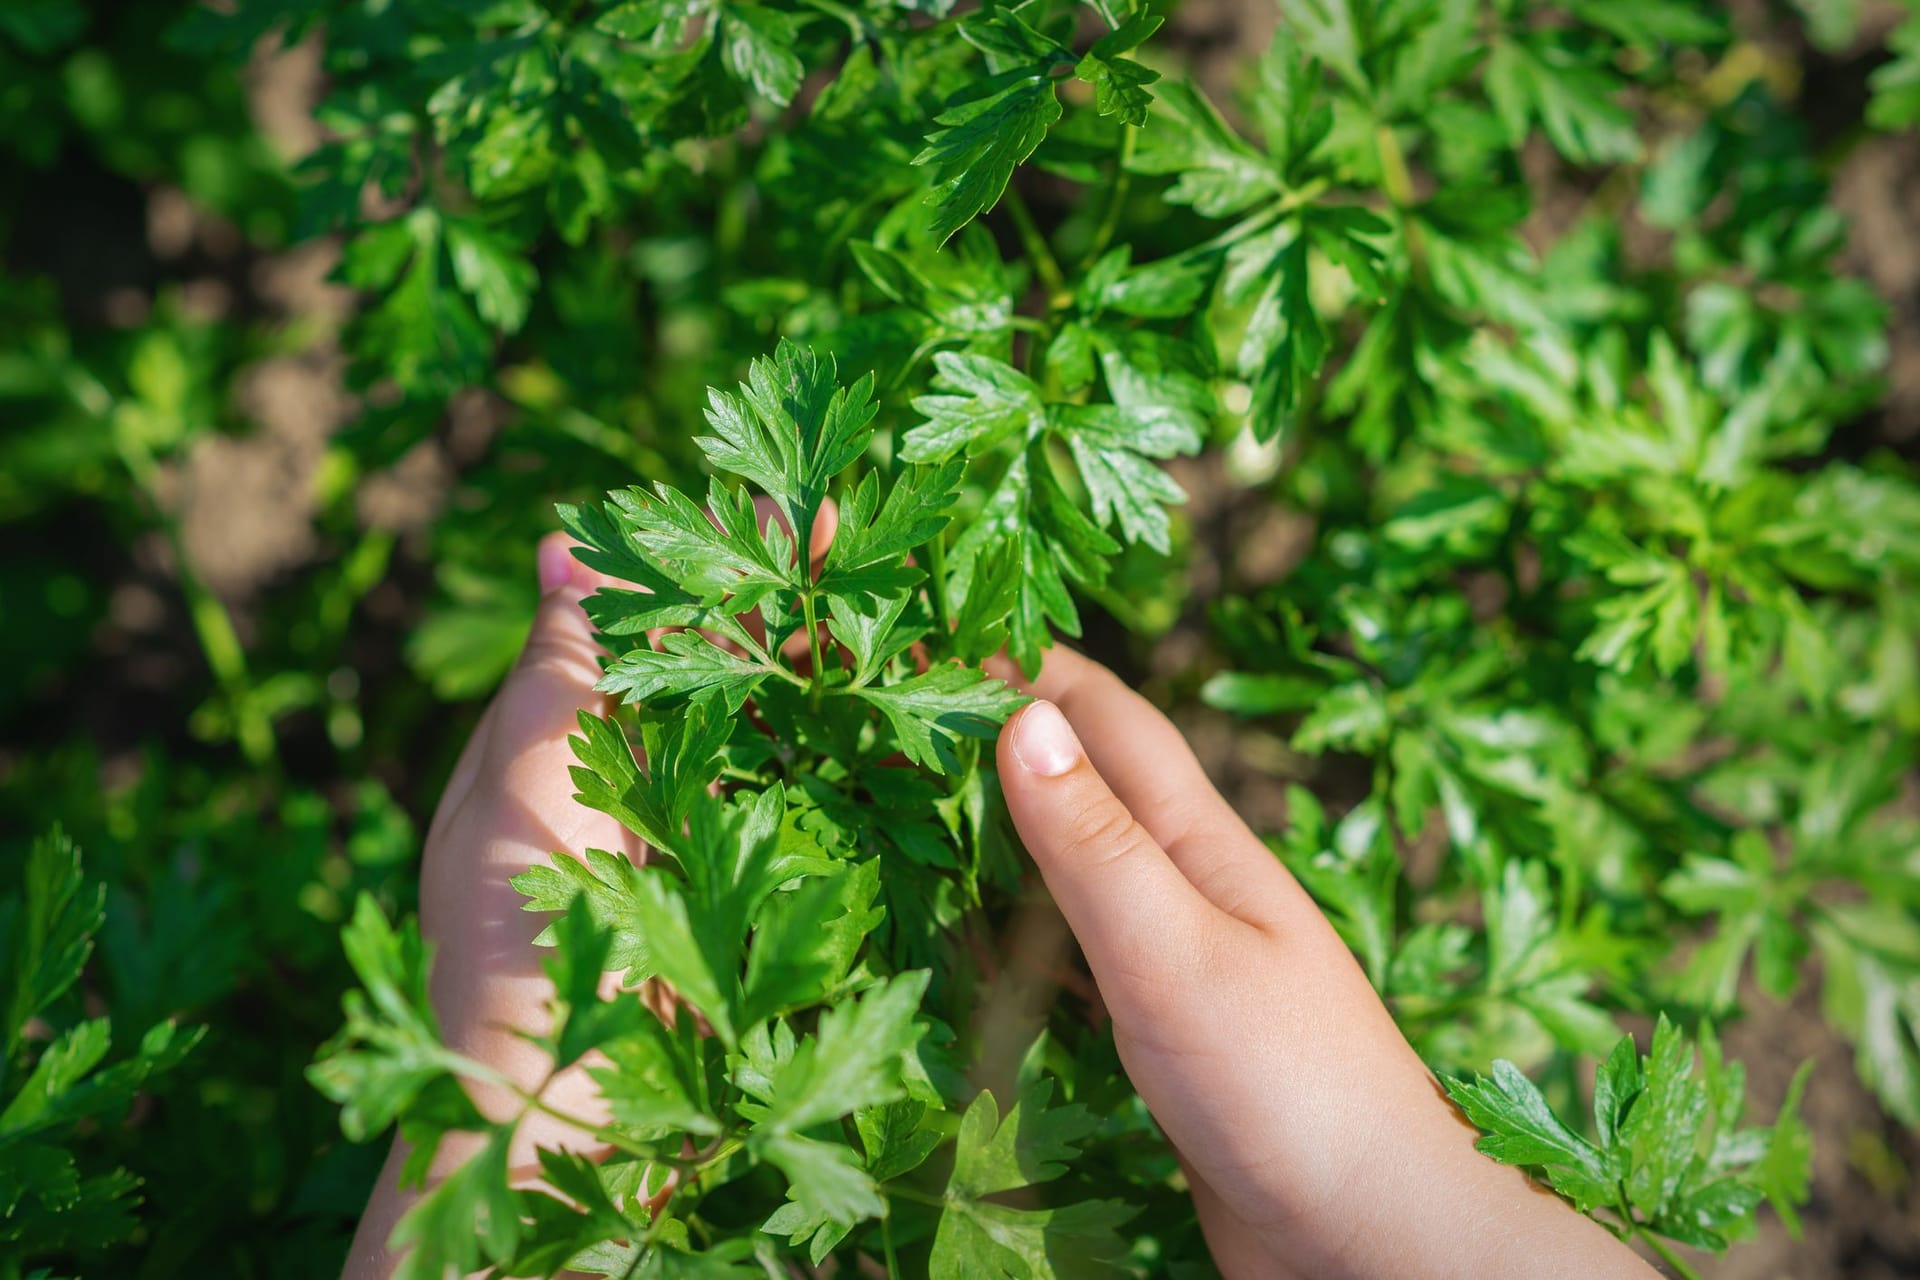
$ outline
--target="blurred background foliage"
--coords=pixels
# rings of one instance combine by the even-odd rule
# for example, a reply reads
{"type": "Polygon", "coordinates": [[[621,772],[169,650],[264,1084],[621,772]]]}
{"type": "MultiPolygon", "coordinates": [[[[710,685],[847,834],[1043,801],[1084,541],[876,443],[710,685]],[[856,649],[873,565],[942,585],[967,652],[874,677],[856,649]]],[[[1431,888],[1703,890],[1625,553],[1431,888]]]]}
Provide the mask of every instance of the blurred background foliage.
{"type": "MultiPolygon", "coordinates": [[[[79,1273],[138,1277],[333,1275],[381,1152],[349,1146],[301,1071],[338,1022],[338,928],[358,891],[409,908],[420,834],[482,698],[515,654],[534,601],[532,550],[553,506],[641,477],[686,483],[697,408],[778,335],[832,334],[844,367],[951,332],[1029,287],[1025,278],[932,280],[900,311],[848,321],[820,267],[918,144],[923,122],[895,103],[899,155],[837,151],[831,108],[803,135],[760,135],[741,89],[722,80],[626,106],[736,138],[638,150],[577,78],[622,90],[621,68],[584,28],[506,41],[475,4],[243,4],[236,15],[179,0],[11,0],[0,12],[0,885],[22,884],[34,839],[61,822],[104,892],[93,957],[67,1000],[113,1022],[115,1062],[169,1017],[205,1036],[81,1128],[84,1173],[138,1178],[141,1207],[68,1243],[79,1273]]],[[[1254,440],[1239,404],[1204,460],[1176,465],[1193,501],[1175,534],[1183,571],[1129,559],[1090,610],[1088,644],[1169,703],[1256,827],[1291,825],[1285,853],[1350,925],[1373,917],[1376,975],[1428,1055],[1471,1066],[1526,1039],[1512,992],[1572,970],[1624,989],[1640,979],[1600,929],[1560,928],[1548,955],[1526,933],[1580,900],[1522,878],[1489,899],[1493,943],[1472,993],[1434,983],[1467,942],[1443,920],[1398,919],[1390,823],[1417,851],[1457,834],[1411,820],[1436,805],[1514,841],[1582,841],[1576,872],[1632,911],[1635,825],[1725,837],[1728,810],[1804,836],[1807,864],[1781,874],[1763,843],[1672,869],[1659,910],[1730,912],[1726,884],[1746,874],[1751,910],[1727,926],[1759,951],[1759,985],[1786,996],[1808,948],[1823,949],[1835,1036],[1804,999],[1729,1035],[1777,1101],[1801,1056],[1822,1057],[1808,1114],[1823,1143],[1800,1275],[1894,1274],[1919,1263],[1906,1133],[1888,1128],[1848,1065],[1862,1019],[1880,1016],[1887,1070],[1915,1070],[1919,972],[1838,975],[1830,923],[1795,924],[1825,873],[1857,886],[1860,864],[1911,865],[1912,747],[1920,721],[1913,598],[1892,591],[1873,614],[1805,611],[1707,623],[1661,602],[1619,606],[1616,649],[1585,666],[1521,661],[1546,624],[1523,582],[1469,581],[1459,593],[1380,592],[1408,562],[1473,561],[1509,532],[1485,491],[1405,470],[1370,490],[1368,465],[1391,438],[1254,440]],[[1638,649],[1667,675],[1714,624],[1728,645],[1786,643],[1800,661],[1739,699],[1653,697],[1625,676],[1638,649]],[[1593,780],[1595,793],[1539,795],[1487,754],[1581,752],[1563,708],[1647,770],[1610,772],[1609,754],[1546,770],[1593,780]],[[1779,749],[1703,762],[1714,812],[1676,799],[1666,747],[1765,738],[1779,749]],[[1862,733],[1838,754],[1793,701],[1802,693],[1862,733]],[[1363,711],[1383,702],[1393,725],[1329,713],[1276,733],[1272,718],[1312,704],[1363,711]],[[1382,791],[1342,760],[1379,758],[1413,779],[1382,791]],[[1301,618],[1363,641],[1334,651],[1301,618]],[[1476,699],[1522,718],[1472,719],[1476,699]]],[[[1677,69],[1701,97],[1633,187],[1581,188],[1539,147],[1520,152],[1556,319],[1591,343],[1571,350],[1472,348],[1464,358],[1504,370],[1511,396],[1486,420],[1442,422],[1447,447],[1525,470],[1520,422],[1571,396],[1609,412],[1626,357],[1677,316],[1676,399],[1805,396],[1814,430],[1782,467],[1843,459],[1854,478],[1786,495],[1819,518],[1821,587],[1870,598],[1880,585],[1859,564],[1920,535],[1917,513],[1875,475],[1910,476],[1920,396],[1920,158],[1920,10],[1864,0],[1731,5],[1732,36],[1714,63],[1677,69]],[[1767,383],[1782,349],[1822,376],[1803,386],[1767,383]],[[1627,236],[1660,236],[1668,266],[1650,270],[1627,236]]],[[[1242,80],[1275,22],[1266,4],[1194,2],[1177,12],[1166,43],[1223,93],[1242,80]]],[[[1092,219],[1054,173],[1032,173],[1029,196],[1066,244],[1090,240],[1092,219]]],[[[1746,955],[1720,952],[1687,970],[1696,1007],[1726,1008],[1746,955]]],[[[1492,153],[1464,129],[1440,160],[1468,173],[1492,153]]],[[[1326,394],[1364,417],[1367,363],[1326,394]]],[[[1625,583],[1658,583],[1632,546],[1609,547],[1625,583]]],[[[1166,209],[1165,244],[1192,243],[1195,212],[1166,209]]],[[[991,238],[971,230],[954,248],[1001,270],[991,238]]],[[[1863,1071],[1894,1110],[1911,1086],[1863,1071]]],[[[1680,574],[1773,570],[1718,562],[1683,563],[1680,574]]],[[[1073,172],[1072,137],[1061,138],[1050,167],[1073,172]]],[[[1647,510],[1681,501],[1649,482],[1647,510]]],[[[1159,256],[1149,218],[1134,253],[1159,256]]]]}

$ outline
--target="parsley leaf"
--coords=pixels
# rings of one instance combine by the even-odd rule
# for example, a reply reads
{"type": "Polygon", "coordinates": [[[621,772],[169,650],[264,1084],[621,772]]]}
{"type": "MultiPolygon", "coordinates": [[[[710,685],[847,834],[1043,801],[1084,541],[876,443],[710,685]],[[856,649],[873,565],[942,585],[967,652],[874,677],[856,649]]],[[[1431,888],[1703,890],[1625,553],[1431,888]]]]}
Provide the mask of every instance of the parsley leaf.
{"type": "Polygon", "coordinates": [[[1057,1208],[1014,1208],[985,1197],[1039,1185],[1059,1177],[1080,1144],[1099,1124],[1083,1106],[1049,1107],[1053,1083],[1037,1076],[1003,1118],[990,1092],[979,1093],[963,1117],[943,1210],[934,1241],[930,1273],[938,1280],[958,1280],[962,1277],[1054,1277],[1069,1278],[1104,1274],[1123,1263],[1129,1250],[1116,1229],[1133,1215],[1126,1206],[1110,1200],[1088,1200],[1057,1208]]]}
{"type": "Polygon", "coordinates": [[[961,768],[955,749],[955,737],[992,738],[1003,721],[1029,699],[998,680],[957,665],[943,665],[892,684],[869,684],[851,689],[852,694],[878,707],[892,726],[899,746],[910,760],[941,773],[961,768]]]}

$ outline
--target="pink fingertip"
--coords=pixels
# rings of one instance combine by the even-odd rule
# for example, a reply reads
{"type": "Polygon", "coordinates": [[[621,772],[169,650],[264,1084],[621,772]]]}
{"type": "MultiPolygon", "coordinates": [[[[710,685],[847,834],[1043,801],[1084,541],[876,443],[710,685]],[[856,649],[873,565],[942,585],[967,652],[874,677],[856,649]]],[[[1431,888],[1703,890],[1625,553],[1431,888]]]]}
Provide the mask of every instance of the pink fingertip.
{"type": "Polygon", "coordinates": [[[1070,771],[1082,757],[1082,747],[1068,721],[1054,704],[1046,701],[1035,701],[1022,711],[1014,727],[1012,749],[1021,764],[1030,772],[1043,777],[1058,777],[1070,771]]]}
{"type": "Polygon", "coordinates": [[[537,567],[540,590],[544,594],[566,585],[572,578],[574,561],[570,547],[564,539],[553,537],[540,541],[537,553],[537,567]]]}

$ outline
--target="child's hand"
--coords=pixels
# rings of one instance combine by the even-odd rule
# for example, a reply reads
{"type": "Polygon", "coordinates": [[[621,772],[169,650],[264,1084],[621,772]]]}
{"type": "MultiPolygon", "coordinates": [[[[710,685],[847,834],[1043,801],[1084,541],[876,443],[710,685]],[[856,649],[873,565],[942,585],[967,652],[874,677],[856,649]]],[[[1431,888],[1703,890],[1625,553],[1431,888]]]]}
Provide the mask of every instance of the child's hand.
{"type": "MultiPolygon", "coordinates": [[[[604,713],[607,699],[593,691],[599,650],[579,601],[604,581],[572,557],[568,540],[558,534],[543,540],[538,552],[542,598],[522,656],[479,721],[448,781],[425,841],[420,894],[421,931],[435,948],[431,980],[433,1003],[448,1046],[496,1070],[525,1090],[540,1089],[551,1062],[525,1035],[547,1030],[552,986],[540,968],[541,950],[532,944],[546,918],[522,910],[524,899],[508,882],[555,851],[596,847],[639,856],[638,843],[615,819],[574,802],[568,767],[575,761],[567,740],[581,708],[604,713]]],[[[386,1276],[395,1262],[385,1243],[409,1199],[396,1186],[402,1150],[397,1142],[354,1239],[345,1275],[351,1278],[386,1276]]],[[[591,1135],[537,1112],[518,1128],[509,1160],[531,1180],[537,1172],[535,1148],[597,1150],[591,1135]]],[[[598,1121],[592,1084],[578,1063],[543,1092],[556,1109],[598,1121]]],[[[506,1090],[470,1081],[468,1088],[483,1111],[500,1118],[519,1110],[519,1102],[506,1090]]],[[[435,1160],[434,1177],[442,1176],[474,1152],[474,1143],[450,1133],[435,1160]]]]}
{"type": "Polygon", "coordinates": [[[1473,1132],[1408,1045],[1344,944],[1301,887],[1217,794],[1174,725],[1103,667],[1056,647],[1031,691],[1042,699],[1019,712],[999,735],[998,766],[1012,818],[1084,951],[1109,1012],[1126,1072],[1181,1156],[1214,1259],[1228,1277],[1645,1277],[1651,1273],[1630,1250],[1518,1172],[1475,1152],[1473,1132]]]}

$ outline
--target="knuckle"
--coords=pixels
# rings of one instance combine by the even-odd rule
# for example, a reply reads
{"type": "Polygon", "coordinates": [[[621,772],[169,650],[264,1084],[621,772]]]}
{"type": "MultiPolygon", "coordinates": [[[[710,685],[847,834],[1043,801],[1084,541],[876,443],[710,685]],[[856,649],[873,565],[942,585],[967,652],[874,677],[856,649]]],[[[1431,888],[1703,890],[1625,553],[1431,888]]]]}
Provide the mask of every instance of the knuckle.
{"type": "Polygon", "coordinates": [[[1107,800],[1088,805],[1074,820],[1062,845],[1062,853],[1067,861],[1097,870],[1140,854],[1147,838],[1144,831],[1128,812],[1116,802],[1107,800]]]}

